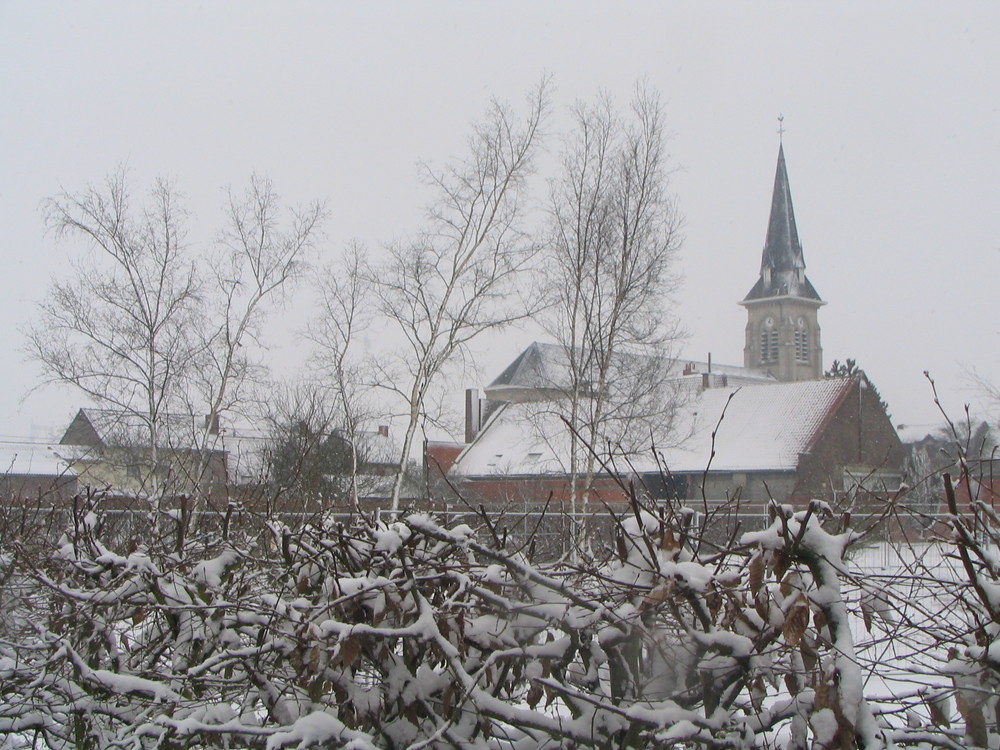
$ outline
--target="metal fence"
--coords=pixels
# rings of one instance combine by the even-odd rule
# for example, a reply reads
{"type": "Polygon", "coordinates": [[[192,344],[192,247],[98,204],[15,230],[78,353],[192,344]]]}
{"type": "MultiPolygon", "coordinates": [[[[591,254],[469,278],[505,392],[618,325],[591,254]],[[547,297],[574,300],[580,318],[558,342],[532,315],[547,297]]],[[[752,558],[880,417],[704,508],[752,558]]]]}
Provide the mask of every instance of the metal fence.
{"type": "MultiPolygon", "coordinates": [[[[464,523],[473,528],[482,543],[512,551],[530,552],[533,560],[549,561],[580,552],[598,557],[615,553],[621,534],[620,525],[634,513],[627,506],[584,513],[539,505],[519,504],[503,508],[473,509],[465,505],[440,503],[428,512],[448,529],[464,523]]],[[[109,545],[121,548],[176,544],[182,517],[177,509],[154,515],[147,509],[113,508],[101,510],[88,520],[86,509],[0,505],[0,548],[14,542],[39,548],[54,545],[65,532],[84,523],[93,523],[96,535],[109,545]]],[[[360,520],[356,514],[347,511],[281,512],[265,515],[234,506],[226,510],[192,510],[183,517],[183,542],[216,544],[226,533],[246,539],[271,537],[276,524],[295,532],[308,528],[341,526],[348,529],[360,520]]],[[[691,512],[670,519],[672,529],[686,528],[687,533],[710,547],[724,548],[738,542],[743,533],[764,528],[772,521],[766,513],[691,512]]],[[[897,567],[901,560],[913,558],[914,551],[926,548],[929,530],[946,526],[947,517],[937,520],[924,518],[921,533],[906,540],[875,535],[852,556],[866,566],[884,569],[897,567]]],[[[395,515],[382,509],[367,516],[380,523],[391,523],[395,515]]]]}

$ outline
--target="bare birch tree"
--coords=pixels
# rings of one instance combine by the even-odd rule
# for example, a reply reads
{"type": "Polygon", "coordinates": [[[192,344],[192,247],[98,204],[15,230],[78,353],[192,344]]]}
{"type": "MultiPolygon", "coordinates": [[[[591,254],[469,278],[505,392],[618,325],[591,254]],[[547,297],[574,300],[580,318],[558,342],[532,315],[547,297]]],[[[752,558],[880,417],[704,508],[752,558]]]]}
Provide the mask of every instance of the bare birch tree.
{"type": "MultiPolygon", "coordinates": [[[[121,414],[124,421],[140,426],[142,443],[148,443],[147,483],[155,498],[161,490],[156,470],[172,410],[209,415],[203,432],[189,428],[188,447],[204,448],[213,421],[238,401],[240,389],[253,371],[246,349],[255,341],[267,304],[279,296],[297,274],[302,257],[311,244],[324,211],[318,204],[294,213],[288,230],[282,229],[282,208],[268,181],[254,177],[244,195],[230,194],[226,229],[220,234],[217,257],[199,263],[185,243],[187,214],[173,185],[157,180],[146,202],[134,204],[125,171],[119,169],[100,187],[89,187],[77,194],[64,193],[46,202],[47,225],[61,238],[85,240],[89,250],[71,262],[72,278],[54,281],[35,323],[27,330],[28,354],[40,364],[48,382],[70,385],[98,404],[121,414]]],[[[197,476],[206,470],[204,461],[186,469],[197,476]]]]}
{"type": "Polygon", "coordinates": [[[358,336],[367,329],[371,314],[366,298],[371,289],[365,269],[365,250],[360,244],[352,244],[341,257],[339,266],[329,268],[318,277],[319,313],[309,326],[308,337],[315,346],[312,363],[318,375],[329,384],[340,420],[343,433],[351,452],[350,491],[352,507],[360,512],[360,501],[358,476],[360,468],[359,454],[365,417],[367,413],[365,403],[371,380],[365,374],[367,369],[357,354],[358,336]]]}
{"type": "Polygon", "coordinates": [[[204,431],[196,438],[203,460],[195,478],[198,482],[206,468],[207,448],[215,436],[211,428],[218,423],[220,415],[237,409],[244,400],[243,385],[260,380],[261,364],[253,360],[250,351],[259,347],[263,324],[273,306],[282,302],[300,275],[307,255],[313,247],[326,213],[322,203],[316,202],[301,208],[286,208],[268,179],[254,174],[242,192],[229,189],[225,224],[217,239],[217,254],[210,259],[208,273],[210,286],[205,313],[199,320],[199,341],[203,347],[200,365],[192,382],[195,388],[186,410],[204,409],[207,416],[204,431]]]}
{"type": "Polygon", "coordinates": [[[670,347],[679,337],[679,328],[668,307],[668,296],[677,282],[671,267],[680,244],[679,219],[669,188],[662,108],[655,93],[639,85],[627,116],[619,114],[610,98],[602,95],[594,103],[578,102],[572,109],[574,128],[567,137],[561,159],[561,173],[551,186],[551,238],[546,250],[546,295],[550,303],[544,323],[564,349],[567,373],[564,398],[555,406],[570,424],[570,491],[572,511],[580,500],[585,511],[598,461],[590,447],[610,454],[648,449],[650,440],[665,434],[676,398],[668,391],[670,347]]]}
{"type": "Polygon", "coordinates": [[[29,354],[40,363],[48,381],[69,384],[100,405],[137,418],[148,436],[153,492],[158,492],[156,468],[162,428],[171,405],[177,401],[201,351],[193,331],[203,311],[202,282],[185,242],[184,226],[187,216],[172,185],[158,179],[143,206],[134,207],[124,171],[120,169],[108,177],[102,188],[90,187],[78,194],[63,193],[45,203],[48,227],[60,238],[83,238],[90,246],[88,255],[70,261],[71,279],[54,281],[46,300],[40,303],[38,321],[27,331],[29,354]]]}
{"type": "Polygon", "coordinates": [[[469,155],[438,172],[425,165],[423,173],[435,196],[428,210],[427,226],[414,240],[389,247],[389,261],[369,270],[368,276],[380,313],[405,341],[401,351],[386,365],[379,378],[380,384],[402,398],[405,423],[397,473],[392,492],[392,510],[398,510],[404,471],[433,385],[456,357],[464,353],[469,342],[487,330],[495,330],[527,316],[527,308],[514,303],[517,281],[539,248],[522,233],[519,223],[527,178],[533,170],[533,159],[547,105],[546,87],[544,83],[530,95],[527,115],[519,118],[503,104],[493,101],[483,121],[476,125],[469,143],[469,155]]]}

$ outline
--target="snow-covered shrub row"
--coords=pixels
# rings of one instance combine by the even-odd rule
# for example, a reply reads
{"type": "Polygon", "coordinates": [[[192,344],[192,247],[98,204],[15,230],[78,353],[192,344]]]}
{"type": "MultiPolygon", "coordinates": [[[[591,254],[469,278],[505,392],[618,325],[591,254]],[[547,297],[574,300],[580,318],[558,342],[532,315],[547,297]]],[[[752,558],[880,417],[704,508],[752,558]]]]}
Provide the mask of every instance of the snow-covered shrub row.
{"type": "Polygon", "coordinates": [[[925,636],[928,624],[907,607],[897,582],[863,577],[844,563],[844,552],[857,534],[824,530],[825,506],[777,507],[771,525],[711,551],[664,516],[635,502],[618,520],[618,542],[605,556],[583,562],[536,564],[524,552],[487,545],[470,526],[444,527],[428,514],[408,514],[389,524],[362,517],[352,526],[315,524],[294,530],[272,522],[263,538],[178,539],[183,543],[111,549],[100,539],[98,514],[82,515],[43,564],[18,563],[15,546],[0,559],[4,581],[30,582],[31,595],[6,608],[0,647],[0,730],[11,743],[56,748],[161,747],[541,748],[572,747],[840,748],[997,746],[1000,591],[996,559],[955,520],[955,541],[968,579],[946,584],[965,606],[948,613],[968,625],[949,629],[944,643],[925,636]],[[938,658],[935,679],[907,682],[906,668],[917,674],[938,658]],[[894,668],[893,680],[877,673],[881,657],[894,668]]]}

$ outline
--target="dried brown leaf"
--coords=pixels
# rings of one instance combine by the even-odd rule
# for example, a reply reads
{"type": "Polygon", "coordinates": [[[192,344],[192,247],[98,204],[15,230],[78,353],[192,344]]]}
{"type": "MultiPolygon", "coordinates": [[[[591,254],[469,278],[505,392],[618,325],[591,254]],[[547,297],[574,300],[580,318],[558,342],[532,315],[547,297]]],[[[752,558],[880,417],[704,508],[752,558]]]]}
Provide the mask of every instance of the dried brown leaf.
{"type": "Polygon", "coordinates": [[[769,623],[770,619],[770,597],[767,591],[763,590],[759,595],[755,597],[754,606],[757,613],[765,623],[769,623]]]}
{"type": "Polygon", "coordinates": [[[680,545],[675,538],[671,529],[668,528],[661,539],[661,549],[666,552],[671,553],[675,552],[680,549],[680,545]]]}
{"type": "Polygon", "coordinates": [[[442,692],[441,705],[441,711],[442,715],[446,716],[450,714],[454,697],[454,683],[449,683],[442,692]]]}
{"type": "Polygon", "coordinates": [[[751,592],[755,595],[759,592],[763,584],[764,576],[764,560],[762,554],[758,553],[752,557],[749,566],[748,584],[751,592]]]}
{"type": "Polygon", "coordinates": [[[800,594],[786,615],[782,630],[783,635],[786,642],[793,647],[798,646],[809,623],[809,608],[801,594],[800,594]]]}
{"type": "Polygon", "coordinates": [[[543,690],[537,683],[533,683],[527,692],[526,697],[526,701],[530,708],[534,709],[543,696],[543,690]]]}
{"type": "Polygon", "coordinates": [[[870,633],[872,629],[873,619],[873,609],[870,601],[868,597],[864,597],[861,601],[861,608],[863,621],[867,632],[870,633]]]}
{"type": "Polygon", "coordinates": [[[354,668],[358,662],[361,652],[361,644],[360,639],[352,636],[344,639],[340,642],[340,648],[338,652],[338,661],[344,666],[348,668],[354,668]]]}
{"type": "Polygon", "coordinates": [[[545,694],[546,700],[545,704],[545,708],[548,708],[556,698],[556,693],[548,684],[543,684],[543,690],[545,694]]]}
{"type": "Polygon", "coordinates": [[[803,665],[807,671],[812,671],[816,666],[818,662],[818,654],[811,643],[809,638],[803,638],[799,644],[799,648],[803,661],[803,665]]]}
{"type": "Polygon", "coordinates": [[[644,611],[664,602],[668,599],[672,592],[674,587],[674,579],[668,579],[651,590],[643,600],[639,607],[640,612],[644,611]]]}
{"type": "Polygon", "coordinates": [[[774,555],[772,567],[775,577],[779,579],[783,577],[791,564],[791,558],[782,550],[777,550],[774,555]]]}
{"type": "Polygon", "coordinates": [[[834,688],[828,685],[824,676],[820,676],[815,687],[814,709],[832,708],[832,699],[834,692],[834,688]]]}
{"type": "Polygon", "coordinates": [[[823,629],[827,627],[827,622],[826,617],[823,611],[819,609],[816,609],[813,615],[813,620],[817,633],[822,633],[823,629]]]}
{"type": "Polygon", "coordinates": [[[798,676],[793,672],[787,672],[784,676],[784,681],[787,691],[793,696],[797,696],[801,688],[800,682],[798,676]]]}
{"type": "Polygon", "coordinates": [[[924,697],[924,701],[929,713],[932,722],[937,726],[943,728],[950,728],[951,724],[950,717],[950,702],[946,693],[936,693],[924,697]]]}

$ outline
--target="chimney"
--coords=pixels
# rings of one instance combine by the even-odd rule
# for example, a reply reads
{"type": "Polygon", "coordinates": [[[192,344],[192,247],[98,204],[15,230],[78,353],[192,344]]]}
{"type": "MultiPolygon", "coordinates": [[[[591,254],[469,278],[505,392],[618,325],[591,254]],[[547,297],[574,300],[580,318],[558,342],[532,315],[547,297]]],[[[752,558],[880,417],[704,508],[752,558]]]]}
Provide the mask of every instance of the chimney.
{"type": "Polygon", "coordinates": [[[474,440],[480,430],[482,422],[482,406],[477,389],[467,389],[465,396],[465,442],[470,443],[474,440]]]}
{"type": "Polygon", "coordinates": [[[389,437],[389,425],[378,425],[378,434],[383,437],[389,437]]]}

